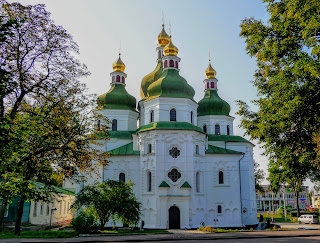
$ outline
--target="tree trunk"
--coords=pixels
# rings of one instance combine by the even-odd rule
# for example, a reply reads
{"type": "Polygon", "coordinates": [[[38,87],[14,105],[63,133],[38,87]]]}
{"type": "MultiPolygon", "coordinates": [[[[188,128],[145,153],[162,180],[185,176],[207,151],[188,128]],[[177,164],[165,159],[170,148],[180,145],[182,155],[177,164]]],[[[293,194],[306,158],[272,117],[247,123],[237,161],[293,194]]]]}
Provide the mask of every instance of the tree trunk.
{"type": "Polygon", "coordinates": [[[296,200],[297,212],[297,216],[300,217],[300,211],[299,204],[299,200],[298,195],[299,197],[299,192],[296,188],[295,190],[296,200]]]}
{"type": "Polygon", "coordinates": [[[8,204],[6,200],[3,199],[3,200],[0,207],[0,230],[3,226],[3,221],[6,210],[8,204]]]}
{"type": "Polygon", "coordinates": [[[15,233],[13,234],[17,235],[20,235],[20,231],[21,223],[23,212],[23,208],[25,200],[25,195],[22,195],[20,198],[18,207],[18,211],[16,220],[15,229],[15,233]]]}

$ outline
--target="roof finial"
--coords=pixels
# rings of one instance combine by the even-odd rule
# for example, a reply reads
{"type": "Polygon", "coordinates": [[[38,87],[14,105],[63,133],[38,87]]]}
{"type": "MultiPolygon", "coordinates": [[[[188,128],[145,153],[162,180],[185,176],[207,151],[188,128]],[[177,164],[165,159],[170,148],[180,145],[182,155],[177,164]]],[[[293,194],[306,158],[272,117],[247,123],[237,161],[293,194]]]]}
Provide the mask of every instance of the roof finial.
{"type": "Polygon", "coordinates": [[[162,26],[164,27],[165,26],[164,23],[164,12],[162,10],[162,22],[163,22],[162,26]]]}
{"type": "Polygon", "coordinates": [[[170,39],[172,35],[171,34],[171,24],[169,20],[169,27],[170,37],[170,39]]]}
{"type": "Polygon", "coordinates": [[[209,50],[209,64],[211,62],[210,53],[210,47],[209,50]]]}
{"type": "Polygon", "coordinates": [[[121,54],[121,39],[120,41],[119,54],[119,58],[121,54]]]}

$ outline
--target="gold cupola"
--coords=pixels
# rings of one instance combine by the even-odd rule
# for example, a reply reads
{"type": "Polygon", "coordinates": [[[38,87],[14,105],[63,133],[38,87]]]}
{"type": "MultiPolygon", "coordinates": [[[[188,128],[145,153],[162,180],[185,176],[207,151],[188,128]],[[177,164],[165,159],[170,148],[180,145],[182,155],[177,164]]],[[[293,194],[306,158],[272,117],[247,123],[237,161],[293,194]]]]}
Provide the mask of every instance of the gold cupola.
{"type": "Polygon", "coordinates": [[[177,56],[178,52],[178,48],[177,47],[173,45],[171,38],[170,37],[169,42],[164,48],[164,49],[165,56],[174,55],[172,56],[177,56]]]}
{"type": "Polygon", "coordinates": [[[209,65],[205,72],[206,77],[207,79],[211,79],[215,78],[216,74],[216,72],[211,65],[211,61],[209,58],[209,65]]]}
{"type": "Polygon", "coordinates": [[[170,38],[166,32],[164,28],[164,23],[162,26],[162,30],[158,36],[158,46],[162,47],[166,46],[169,42],[170,38]]]}
{"type": "Polygon", "coordinates": [[[114,72],[121,71],[119,72],[124,72],[125,68],[125,64],[123,62],[120,57],[121,54],[119,52],[119,56],[118,58],[113,64],[113,70],[114,72]]]}

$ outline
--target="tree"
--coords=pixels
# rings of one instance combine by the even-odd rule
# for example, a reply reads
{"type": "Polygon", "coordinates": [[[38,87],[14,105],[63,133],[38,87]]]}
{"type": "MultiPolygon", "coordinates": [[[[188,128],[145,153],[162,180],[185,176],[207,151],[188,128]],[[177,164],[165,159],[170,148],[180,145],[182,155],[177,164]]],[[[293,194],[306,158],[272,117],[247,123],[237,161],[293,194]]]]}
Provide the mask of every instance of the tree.
{"type": "Polygon", "coordinates": [[[116,217],[120,219],[123,224],[137,224],[140,218],[140,211],[141,203],[137,201],[136,197],[133,193],[133,183],[131,182],[126,183],[119,181],[109,180],[100,184],[96,183],[92,185],[85,186],[76,196],[76,200],[73,206],[74,207],[79,210],[83,206],[92,208],[100,222],[100,229],[103,230],[105,224],[112,218],[116,217]]]}
{"type": "MultiPolygon", "coordinates": [[[[92,112],[94,101],[91,96],[85,95],[85,86],[80,83],[79,79],[89,74],[85,66],[78,61],[74,56],[79,53],[78,47],[70,35],[60,26],[56,26],[50,18],[50,14],[45,10],[44,5],[24,6],[18,3],[11,4],[4,2],[1,5],[1,15],[4,23],[12,19],[16,19],[16,24],[9,27],[12,35],[6,35],[6,39],[0,46],[0,59],[3,70],[10,74],[10,78],[1,80],[1,85],[13,87],[1,93],[1,101],[3,113],[1,119],[0,143],[1,157],[0,177],[5,179],[7,183],[0,184],[0,192],[5,185],[15,186],[20,199],[19,203],[15,228],[15,234],[19,235],[24,202],[40,196],[44,200],[49,197],[50,187],[54,182],[52,176],[58,173],[70,178],[77,178],[77,174],[87,171],[92,172],[100,165],[107,165],[109,154],[101,151],[99,143],[93,139],[94,129],[92,112]],[[40,193],[32,185],[32,181],[42,181],[46,186],[40,193]]],[[[107,138],[107,132],[101,131],[107,138]]]]}
{"type": "Polygon", "coordinates": [[[259,165],[260,166],[255,160],[254,162],[254,168],[255,184],[255,190],[260,193],[263,193],[264,191],[263,187],[261,186],[261,182],[264,180],[265,176],[265,172],[261,169],[259,169],[259,165]]]}
{"type": "Polygon", "coordinates": [[[271,165],[285,171],[286,182],[298,189],[307,177],[319,178],[320,159],[316,155],[317,145],[315,135],[319,134],[320,124],[320,64],[319,60],[320,54],[320,41],[317,35],[320,30],[320,2],[316,0],[305,1],[301,0],[286,1],[264,0],[266,4],[270,18],[267,24],[252,18],[244,19],[241,24],[241,37],[245,38],[247,44],[246,49],[251,56],[256,58],[258,68],[253,83],[257,89],[259,98],[253,102],[258,106],[258,112],[252,112],[246,103],[238,101],[240,108],[237,114],[242,115],[241,126],[252,139],[258,139],[262,143],[271,165]]]}

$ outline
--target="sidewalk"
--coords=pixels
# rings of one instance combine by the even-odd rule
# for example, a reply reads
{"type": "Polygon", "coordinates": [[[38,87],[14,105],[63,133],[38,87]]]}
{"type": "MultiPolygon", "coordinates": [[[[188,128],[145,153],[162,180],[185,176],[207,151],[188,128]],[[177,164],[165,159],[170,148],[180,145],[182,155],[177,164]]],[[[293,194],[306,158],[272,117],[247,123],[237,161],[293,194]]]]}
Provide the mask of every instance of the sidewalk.
{"type": "Polygon", "coordinates": [[[66,238],[62,239],[4,239],[0,240],[0,242],[66,242],[86,242],[90,243],[97,242],[133,242],[156,241],[178,241],[195,240],[222,239],[241,239],[264,238],[274,238],[297,237],[320,236],[320,230],[300,230],[278,231],[261,231],[245,232],[223,233],[201,233],[197,231],[172,230],[170,234],[131,235],[121,236],[111,236],[89,237],[66,238]]]}

